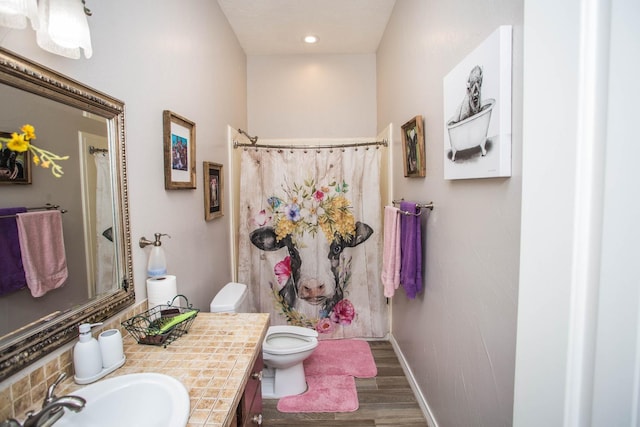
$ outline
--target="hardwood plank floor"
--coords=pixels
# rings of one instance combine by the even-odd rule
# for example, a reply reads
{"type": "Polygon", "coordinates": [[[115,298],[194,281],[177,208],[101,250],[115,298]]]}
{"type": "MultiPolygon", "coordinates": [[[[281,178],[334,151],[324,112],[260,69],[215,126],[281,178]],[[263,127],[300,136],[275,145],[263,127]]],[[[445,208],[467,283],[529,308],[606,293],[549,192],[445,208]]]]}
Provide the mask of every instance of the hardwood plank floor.
{"type": "Polygon", "coordinates": [[[277,399],[263,399],[263,425],[269,427],[287,427],[291,426],[302,427],[308,426],[321,427],[339,427],[343,426],[356,427],[381,426],[406,427],[426,427],[427,423],[413,393],[391,344],[387,341],[369,341],[379,374],[374,378],[362,379],[356,378],[356,384],[359,402],[359,409],[353,412],[339,413],[282,413],[276,409],[277,399]]]}

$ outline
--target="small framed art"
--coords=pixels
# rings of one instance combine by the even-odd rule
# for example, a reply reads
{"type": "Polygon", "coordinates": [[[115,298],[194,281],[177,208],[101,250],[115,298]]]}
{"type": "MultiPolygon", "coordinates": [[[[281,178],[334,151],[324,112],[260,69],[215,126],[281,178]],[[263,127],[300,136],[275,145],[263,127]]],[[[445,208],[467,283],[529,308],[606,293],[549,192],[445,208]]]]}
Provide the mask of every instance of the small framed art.
{"type": "Polygon", "coordinates": [[[164,162],[165,182],[165,189],[196,189],[196,162],[195,155],[196,151],[195,128],[195,123],[170,111],[166,110],[163,113],[164,162]]]}
{"type": "Polygon", "coordinates": [[[208,221],[223,216],[224,200],[223,166],[221,164],[203,161],[204,174],[204,206],[205,220],[208,221]]]}
{"type": "MultiPolygon", "coordinates": [[[[6,147],[6,143],[5,144],[0,145],[0,184],[32,184],[31,169],[31,154],[29,150],[22,152],[13,151],[6,147]]],[[[0,132],[0,138],[3,140],[7,140],[11,139],[11,133],[7,132],[0,132]]]]}
{"type": "Polygon", "coordinates": [[[425,144],[423,131],[422,116],[420,114],[402,125],[402,141],[404,165],[404,177],[425,177],[426,170],[425,163],[425,144]]]}

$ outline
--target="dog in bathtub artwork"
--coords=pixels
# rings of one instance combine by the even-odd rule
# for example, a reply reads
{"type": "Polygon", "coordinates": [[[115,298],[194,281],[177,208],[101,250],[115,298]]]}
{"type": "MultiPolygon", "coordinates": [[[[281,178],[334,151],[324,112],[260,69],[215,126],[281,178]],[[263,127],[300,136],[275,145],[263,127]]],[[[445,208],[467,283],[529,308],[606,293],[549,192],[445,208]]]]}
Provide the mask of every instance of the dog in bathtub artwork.
{"type": "Polygon", "coordinates": [[[491,118],[491,113],[495,103],[495,99],[487,99],[483,101],[481,96],[482,92],[483,70],[478,64],[471,69],[466,85],[465,94],[462,102],[456,110],[454,115],[447,121],[447,129],[451,150],[451,161],[455,162],[457,152],[474,148],[479,146],[482,157],[487,154],[486,144],[488,131],[491,118]]]}
{"type": "Polygon", "coordinates": [[[307,179],[304,183],[287,186],[283,191],[268,198],[266,208],[259,211],[253,220],[256,227],[249,234],[252,245],[262,251],[271,252],[275,255],[272,278],[269,282],[275,308],[286,320],[288,324],[316,329],[320,334],[331,334],[338,326],[349,327],[358,315],[355,305],[349,298],[349,287],[352,282],[352,256],[349,252],[367,241],[373,233],[373,229],[363,222],[355,220],[350,202],[347,197],[348,187],[346,183],[331,182],[326,185],[317,185],[313,179],[307,179]]]}
{"type": "Polygon", "coordinates": [[[444,77],[444,153],[445,179],[479,178],[505,176],[510,176],[511,169],[511,26],[502,26],[444,77]]]}

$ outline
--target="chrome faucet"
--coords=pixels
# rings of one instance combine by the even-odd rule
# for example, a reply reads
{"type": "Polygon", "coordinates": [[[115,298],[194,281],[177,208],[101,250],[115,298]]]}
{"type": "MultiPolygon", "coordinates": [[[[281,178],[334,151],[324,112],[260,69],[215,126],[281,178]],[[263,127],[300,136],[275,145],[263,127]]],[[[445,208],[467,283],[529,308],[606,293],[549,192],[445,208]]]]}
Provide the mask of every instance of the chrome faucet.
{"type": "Polygon", "coordinates": [[[72,395],[64,396],[57,398],[54,393],[56,386],[67,376],[62,372],[54,383],[49,387],[42,405],[42,409],[37,413],[29,412],[26,419],[22,425],[15,419],[7,420],[1,423],[0,427],[50,427],[64,415],[64,409],[66,408],[74,412],[80,412],[84,407],[86,403],[85,399],[81,397],[72,395]]]}

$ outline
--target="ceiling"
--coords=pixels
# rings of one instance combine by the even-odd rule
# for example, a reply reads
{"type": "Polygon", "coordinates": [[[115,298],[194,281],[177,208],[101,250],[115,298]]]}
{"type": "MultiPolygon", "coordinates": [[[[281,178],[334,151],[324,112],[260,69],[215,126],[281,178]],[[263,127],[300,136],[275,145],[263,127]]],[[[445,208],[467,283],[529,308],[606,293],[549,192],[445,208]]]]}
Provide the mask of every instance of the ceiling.
{"type": "Polygon", "coordinates": [[[217,0],[226,16],[242,47],[247,55],[310,54],[352,54],[375,53],[382,37],[396,0],[217,0]],[[310,33],[320,38],[319,42],[313,45],[304,44],[302,38],[310,33]]]}

